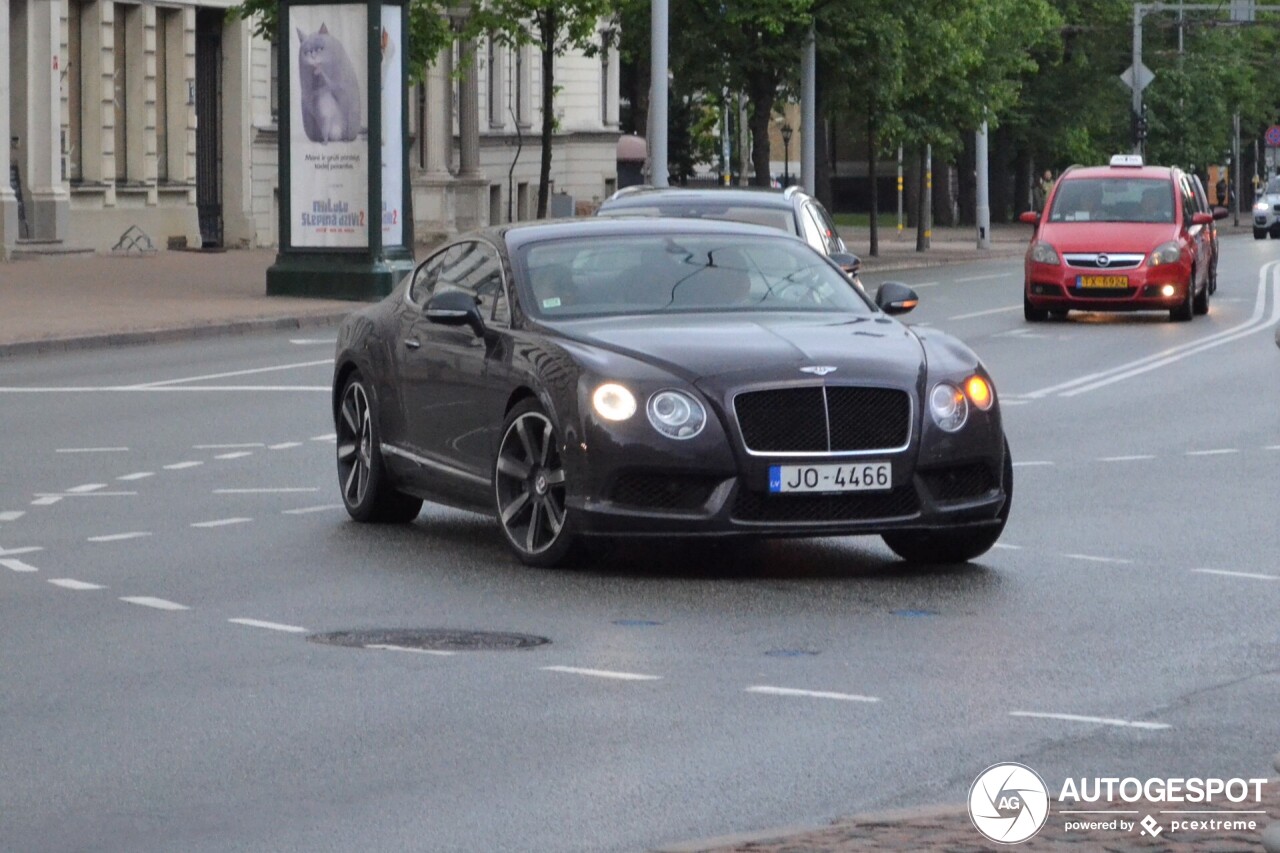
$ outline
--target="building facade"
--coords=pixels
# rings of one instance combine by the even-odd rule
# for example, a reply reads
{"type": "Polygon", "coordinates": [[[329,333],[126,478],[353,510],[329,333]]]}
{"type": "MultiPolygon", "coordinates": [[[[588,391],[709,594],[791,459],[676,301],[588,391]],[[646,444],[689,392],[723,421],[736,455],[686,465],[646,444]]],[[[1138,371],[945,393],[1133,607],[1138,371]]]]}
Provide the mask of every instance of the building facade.
{"type": "MultiPolygon", "coordinates": [[[[0,133],[9,140],[10,178],[0,186],[0,255],[62,247],[110,251],[130,229],[140,229],[157,248],[276,246],[279,211],[276,45],[252,34],[252,23],[228,18],[228,5],[98,0],[0,0],[0,133]]],[[[457,41],[426,72],[422,84],[411,88],[408,127],[415,243],[431,243],[456,231],[535,216],[540,153],[541,67],[533,47],[510,49],[494,41],[457,41]]],[[[556,59],[556,125],[551,176],[555,191],[579,202],[599,201],[615,188],[618,109],[618,60],[615,50],[592,56],[574,52],[556,59]]]]}

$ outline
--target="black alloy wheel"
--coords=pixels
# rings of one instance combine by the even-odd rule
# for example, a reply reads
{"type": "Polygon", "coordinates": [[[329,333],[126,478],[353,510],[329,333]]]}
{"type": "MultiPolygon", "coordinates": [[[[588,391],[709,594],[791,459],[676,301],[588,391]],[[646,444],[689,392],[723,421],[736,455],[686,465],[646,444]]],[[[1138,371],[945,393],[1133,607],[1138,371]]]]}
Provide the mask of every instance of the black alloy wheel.
{"type": "Polygon", "coordinates": [[[372,403],[372,396],[358,371],[349,377],[344,387],[336,419],[337,449],[337,463],[340,487],[344,504],[350,516],[357,521],[372,523],[407,523],[417,518],[423,501],[395,490],[390,483],[382,457],[376,408],[372,403]]]}
{"type": "Polygon", "coordinates": [[[908,532],[884,533],[882,538],[886,545],[908,563],[953,564],[967,562],[985,553],[993,547],[1002,533],[1010,514],[1013,495],[1013,472],[1011,454],[1006,439],[1004,449],[1003,478],[1005,501],[997,516],[997,524],[974,530],[940,531],[920,533],[908,532]]]}
{"type": "Polygon", "coordinates": [[[565,474],[559,440],[551,420],[534,400],[525,400],[513,408],[506,420],[493,474],[496,514],[504,535],[522,563],[535,566],[554,566],[563,562],[576,542],[566,502],[565,474]]]}

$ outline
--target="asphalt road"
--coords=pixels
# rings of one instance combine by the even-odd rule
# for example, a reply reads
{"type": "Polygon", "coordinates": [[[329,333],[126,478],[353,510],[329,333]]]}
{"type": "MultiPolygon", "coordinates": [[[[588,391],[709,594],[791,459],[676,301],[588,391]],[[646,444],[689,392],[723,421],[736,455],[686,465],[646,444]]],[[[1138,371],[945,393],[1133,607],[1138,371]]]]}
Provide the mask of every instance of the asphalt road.
{"type": "Polygon", "coordinates": [[[1055,787],[1067,776],[1266,776],[1280,741],[1280,542],[1275,485],[1280,467],[1280,357],[1272,338],[1280,310],[1280,242],[1227,238],[1210,316],[1173,324],[1162,315],[1074,315],[1066,323],[1024,324],[1016,260],[888,274],[917,287],[923,302],[907,320],[950,329],[979,351],[996,379],[1016,464],[1014,513],[999,547],[966,568],[906,570],[878,540],[779,541],[740,550],[658,544],[624,548],[579,571],[530,570],[515,564],[486,518],[429,506],[411,528],[372,528],[349,522],[339,503],[327,406],[333,332],[255,336],[0,360],[0,427],[5,435],[0,517],[0,849],[139,851],[636,851],[689,838],[820,821],[862,810],[962,801],[975,775],[995,761],[1024,761],[1055,787]],[[447,628],[528,633],[552,641],[535,649],[434,655],[308,643],[308,633],[382,628],[447,628]]]}

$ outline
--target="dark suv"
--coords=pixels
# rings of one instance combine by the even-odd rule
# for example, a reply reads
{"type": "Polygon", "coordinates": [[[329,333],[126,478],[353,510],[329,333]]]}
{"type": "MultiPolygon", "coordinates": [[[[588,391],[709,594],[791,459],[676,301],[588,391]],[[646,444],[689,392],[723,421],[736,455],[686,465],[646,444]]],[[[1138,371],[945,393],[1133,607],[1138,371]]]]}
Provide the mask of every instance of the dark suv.
{"type": "Polygon", "coordinates": [[[860,259],[848,251],[828,213],[819,201],[795,186],[782,191],[759,188],[694,189],[635,186],[619,190],[601,205],[597,216],[654,216],[727,220],[770,226],[800,237],[855,278],[860,266],[860,259]]]}

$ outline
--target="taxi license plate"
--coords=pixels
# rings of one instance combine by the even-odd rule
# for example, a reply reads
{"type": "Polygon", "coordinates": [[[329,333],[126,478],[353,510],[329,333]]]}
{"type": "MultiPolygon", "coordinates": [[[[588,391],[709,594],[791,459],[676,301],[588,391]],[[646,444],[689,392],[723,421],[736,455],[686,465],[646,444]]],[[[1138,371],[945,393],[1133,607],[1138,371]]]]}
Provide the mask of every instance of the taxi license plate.
{"type": "Polygon", "coordinates": [[[1128,288],[1128,277],[1124,275],[1082,275],[1077,277],[1077,288],[1128,288]]]}
{"type": "Polygon", "coordinates": [[[888,490],[892,484],[891,463],[886,461],[842,464],[808,465],[774,465],[769,468],[769,493],[837,492],[888,490]]]}

